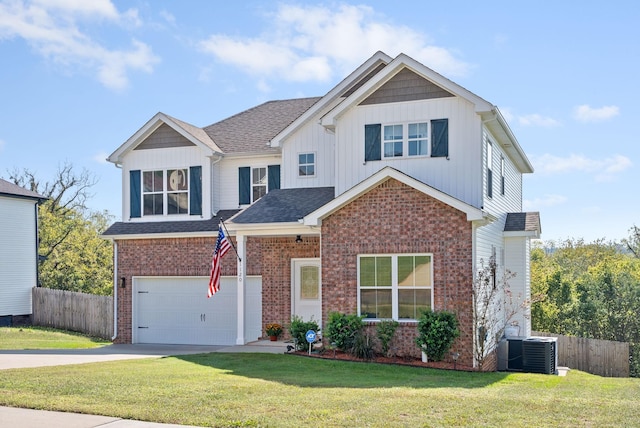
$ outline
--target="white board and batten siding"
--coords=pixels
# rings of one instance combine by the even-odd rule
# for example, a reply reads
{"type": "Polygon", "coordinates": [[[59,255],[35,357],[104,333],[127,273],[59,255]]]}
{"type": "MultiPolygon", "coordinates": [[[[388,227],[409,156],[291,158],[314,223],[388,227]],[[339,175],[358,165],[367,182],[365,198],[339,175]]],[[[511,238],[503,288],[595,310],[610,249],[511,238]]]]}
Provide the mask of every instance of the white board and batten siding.
{"type": "MultiPolygon", "coordinates": [[[[220,291],[207,299],[208,277],[133,277],[133,310],[132,331],[133,343],[211,345],[236,345],[237,336],[237,277],[222,277],[220,291]]],[[[245,330],[243,338],[248,341],[257,340],[262,334],[262,288],[260,276],[248,276],[246,282],[245,330]]]]}
{"type": "MultiPolygon", "coordinates": [[[[134,170],[147,171],[173,169],[187,169],[193,166],[202,166],[202,196],[203,218],[211,218],[207,210],[211,205],[211,189],[210,185],[211,165],[204,151],[196,146],[187,146],[185,147],[173,147],[157,149],[133,150],[125,156],[122,166],[123,221],[130,221],[129,193],[130,179],[129,171],[134,170]]],[[[144,216],[130,220],[132,221],[161,221],[185,219],[194,219],[190,215],[160,215],[144,216]]]]}
{"type": "Polygon", "coordinates": [[[283,143],[282,158],[282,188],[295,188],[328,187],[334,186],[335,182],[335,154],[334,150],[335,142],[334,136],[323,127],[315,121],[310,121],[283,143]],[[298,172],[299,160],[299,154],[315,153],[315,176],[300,176],[298,172]]]}
{"type": "Polygon", "coordinates": [[[477,184],[481,176],[480,164],[482,127],[480,118],[475,112],[473,104],[459,97],[452,97],[423,100],[359,106],[350,110],[338,119],[336,130],[336,194],[342,193],[386,166],[395,168],[435,188],[476,207],[480,207],[482,202],[481,187],[477,184]],[[449,157],[418,157],[384,158],[379,161],[364,161],[365,124],[401,124],[432,121],[437,119],[449,119],[449,157]]]}
{"type": "Polygon", "coordinates": [[[35,206],[37,201],[32,199],[13,198],[0,196],[0,316],[13,315],[28,315],[32,313],[31,289],[37,285],[36,215],[35,206]]]}
{"type": "MultiPolygon", "coordinates": [[[[268,155],[266,156],[240,157],[227,157],[213,165],[213,187],[216,194],[214,197],[214,212],[220,210],[239,209],[239,167],[246,167],[257,168],[262,167],[266,168],[270,165],[277,165],[281,164],[281,159],[280,155],[268,155]]],[[[281,177],[282,175],[282,166],[281,168],[281,177]]]]}

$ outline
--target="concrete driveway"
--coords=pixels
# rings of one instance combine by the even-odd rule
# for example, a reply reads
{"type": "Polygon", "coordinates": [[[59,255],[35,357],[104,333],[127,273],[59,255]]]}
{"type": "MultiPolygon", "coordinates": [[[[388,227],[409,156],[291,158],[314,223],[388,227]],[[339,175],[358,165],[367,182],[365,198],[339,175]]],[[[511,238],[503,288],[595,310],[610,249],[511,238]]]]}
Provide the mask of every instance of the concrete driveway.
{"type": "Polygon", "coordinates": [[[218,352],[245,352],[268,353],[284,353],[286,349],[286,344],[282,342],[258,341],[246,345],[232,346],[167,345],[129,344],[114,344],[92,349],[40,350],[0,350],[0,370],[5,369],[52,366],[133,359],[218,352]]]}

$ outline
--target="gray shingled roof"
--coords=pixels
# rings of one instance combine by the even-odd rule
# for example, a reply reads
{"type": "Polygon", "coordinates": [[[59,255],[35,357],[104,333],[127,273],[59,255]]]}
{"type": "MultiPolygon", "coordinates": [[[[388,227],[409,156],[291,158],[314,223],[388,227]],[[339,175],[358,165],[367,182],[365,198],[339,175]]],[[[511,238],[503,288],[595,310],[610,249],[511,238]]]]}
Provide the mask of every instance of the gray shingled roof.
{"type": "Polygon", "coordinates": [[[110,226],[102,235],[105,236],[128,235],[149,234],[180,233],[206,232],[217,231],[221,220],[226,220],[240,211],[238,210],[220,210],[216,216],[208,220],[190,221],[173,221],[151,222],[117,222],[110,226]]]}
{"type": "Polygon", "coordinates": [[[505,232],[541,232],[539,212],[521,212],[519,213],[508,213],[504,229],[505,232]]]}
{"type": "Polygon", "coordinates": [[[270,101],[244,111],[228,118],[203,128],[209,136],[226,154],[241,153],[275,153],[279,150],[269,147],[270,140],[289,125],[318,101],[321,97],[306,98],[274,101],[270,101]]]}
{"type": "Polygon", "coordinates": [[[17,197],[35,199],[47,199],[46,197],[39,194],[33,191],[29,190],[7,181],[0,178],[0,195],[17,197]]]}
{"type": "Polygon", "coordinates": [[[335,195],[335,191],[334,187],[321,187],[319,188],[306,188],[284,189],[272,190],[255,203],[233,219],[233,223],[245,224],[252,223],[266,223],[295,222],[334,199],[335,195]]]}

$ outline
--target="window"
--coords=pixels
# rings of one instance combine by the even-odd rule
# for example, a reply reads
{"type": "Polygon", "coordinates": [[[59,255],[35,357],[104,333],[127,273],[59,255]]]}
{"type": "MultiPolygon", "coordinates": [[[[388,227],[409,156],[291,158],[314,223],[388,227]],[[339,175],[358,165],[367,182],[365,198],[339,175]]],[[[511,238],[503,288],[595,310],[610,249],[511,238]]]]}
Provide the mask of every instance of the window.
{"type": "Polygon", "coordinates": [[[266,167],[240,167],[238,170],[238,197],[239,205],[246,205],[254,203],[268,192],[272,190],[280,188],[280,165],[269,165],[266,167]]]}
{"type": "Polygon", "coordinates": [[[163,181],[164,171],[160,170],[161,171],[143,171],[143,215],[160,215],[164,214],[164,192],[163,181]]]}
{"type": "Polygon", "coordinates": [[[409,148],[408,152],[409,156],[426,156],[428,148],[427,131],[427,123],[415,123],[408,125],[408,138],[409,148]]]}
{"type": "Polygon", "coordinates": [[[505,163],[504,158],[505,157],[501,156],[500,161],[500,165],[501,185],[501,195],[505,195],[505,172],[504,167],[505,169],[505,163]]]}
{"type": "Polygon", "coordinates": [[[267,170],[264,166],[260,168],[252,168],[252,179],[251,184],[252,202],[256,201],[267,193],[267,170]]]}
{"type": "Polygon", "coordinates": [[[315,175],[315,153],[304,153],[299,155],[298,170],[298,175],[301,177],[307,177],[315,175]]]}
{"type": "Polygon", "coordinates": [[[493,195],[492,188],[492,166],[493,162],[492,147],[492,143],[489,141],[487,141],[487,196],[491,199],[493,195]]]}
{"type": "Polygon", "coordinates": [[[428,254],[402,254],[400,255],[361,255],[358,259],[359,263],[358,267],[359,307],[360,314],[369,319],[382,319],[413,320],[418,318],[423,310],[432,309],[432,256],[428,254]]]}
{"type": "Polygon", "coordinates": [[[388,125],[384,126],[383,139],[383,148],[384,157],[399,157],[403,155],[403,125],[388,125]]]}
{"type": "Polygon", "coordinates": [[[365,125],[365,161],[381,160],[383,158],[394,158],[406,156],[419,156],[442,157],[448,158],[448,119],[438,119],[427,122],[421,122],[383,125],[379,124],[371,124],[365,125]],[[429,144],[429,133],[431,133],[431,144],[429,144]]]}
{"type": "Polygon", "coordinates": [[[142,193],[143,199],[143,215],[164,215],[166,206],[166,214],[189,214],[189,202],[188,169],[171,169],[169,170],[143,171],[142,193]]]}

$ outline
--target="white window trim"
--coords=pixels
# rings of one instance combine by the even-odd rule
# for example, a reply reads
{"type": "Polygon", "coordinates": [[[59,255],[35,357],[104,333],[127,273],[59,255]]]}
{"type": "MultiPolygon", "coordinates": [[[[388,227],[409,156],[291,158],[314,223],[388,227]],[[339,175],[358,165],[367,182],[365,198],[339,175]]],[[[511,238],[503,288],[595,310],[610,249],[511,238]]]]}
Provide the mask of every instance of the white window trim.
{"type": "Polygon", "coordinates": [[[165,217],[169,217],[173,219],[177,219],[181,217],[188,217],[190,213],[190,200],[191,194],[190,171],[190,167],[169,167],[165,168],[154,168],[141,170],[140,190],[141,200],[140,199],[141,207],[141,217],[154,218],[165,217]],[[181,214],[168,214],[168,193],[187,193],[187,213],[181,214]],[[186,170],[187,188],[185,191],[169,191],[167,184],[168,174],[167,176],[169,170],[186,170]],[[144,214],[144,199],[145,195],[160,194],[161,192],[163,196],[163,210],[162,214],[144,214]],[[144,190],[144,174],[150,172],[155,172],[157,171],[162,171],[162,191],[146,192],[144,190]]]}
{"type": "MultiPolygon", "coordinates": [[[[391,287],[392,309],[392,319],[402,323],[403,322],[412,323],[417,321],[416,319],[398,318],[398,291],[400,288],[397,283],[398,265],[398,257],[405,256],[426,256],[430,257],[430,273],[431,283],[430,287],[414,287],[417,289],[425,289],[430,288],[430,300],[433,311],[434,295],[434,260],[433,253],[386,253],[366,254],[357,254],[357,314],[361,316],[361,302],[360,269],[360,262],[362,257],[392,257],[392,283],[391,287]]],[[[379,318],[367,318],[366,322],[378,322],[384,320],[379,318]]],[[[387,289],[390,287],[364,287],[367,289],[387,289]]]]}
{"type": "Polygon", "coordinates": [[[254,199],[254,187],[265,186],[265,192],[263,196],[267,194],[269,189],[268,190],[269,184],[269,169],[267,164],[263,166],[250,166],[250,190],[251,204],[255,203],[258,199],[254,199]],[[263,186],[262,184],[258,185],[254,184],[253,179],[253,174],[255,169],[265,169],[265,182],[263,186]]]}
{"type": "Polygon", "coordinates": [[[297,172],[298,170],[297,178],[305,179],[308,178],[315,178],[317,174],[317,152],[313,151],[306,151],[302,152],[298,152],[296,157],[298,161],[297,164],[297,172]],[[300,166],[302,165],[306,165],[304,166],[313,165],[314,169],[314,174],[310,175],[300,175],[300,166]],[[300,164],[299,160],[299,156],[302,155],[307,155],[309,154],[313,154],[314,156],[314,161],[311,165],[310,163],[304,164],[300,164]]]}
{"type": "Polygon", "coordinates": [[[416,120],[400,122],[381,123],[381,135],[380,139],[381,143],[381,159],[386,160],[402,159],[427,158],[431,156],[431,136],[432,132],[431,125],[431,120],[426,119],[422,120],[416,120]],[[427,125],[427,137],[425,138],[427,147],[426,154],[422,155],[409,155],[409,124],[421,124],[423,123],[427,125]],[[384,132],[385,126],[396,126],[401,124],[402,128],[402,149],[402,156],[385,156],[385,145],[384,132]]]}

